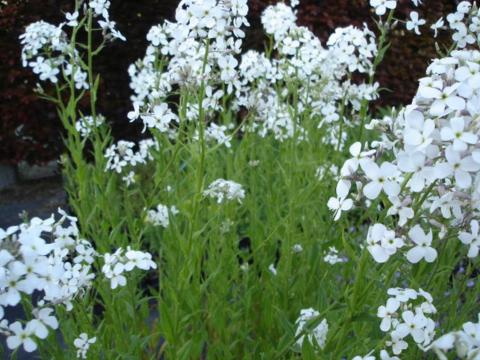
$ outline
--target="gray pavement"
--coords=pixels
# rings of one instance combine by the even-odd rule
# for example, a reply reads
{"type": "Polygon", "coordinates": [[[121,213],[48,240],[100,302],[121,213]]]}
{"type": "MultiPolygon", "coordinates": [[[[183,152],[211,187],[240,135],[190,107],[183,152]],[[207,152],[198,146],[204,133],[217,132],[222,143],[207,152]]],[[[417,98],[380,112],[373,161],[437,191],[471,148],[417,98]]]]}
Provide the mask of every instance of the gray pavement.
{"type": "Polygon", "coordinates": [[[67,198],[62,186],[62,181],[60,177],[50,178],[18,183],[11,187],[0,191],[0,228],[16,225],[22,221],[19,214],[25,211],[29,218],[36,217],[44,218],[49,216],[56,211],[58,207],[66,208],[67,198]]]}

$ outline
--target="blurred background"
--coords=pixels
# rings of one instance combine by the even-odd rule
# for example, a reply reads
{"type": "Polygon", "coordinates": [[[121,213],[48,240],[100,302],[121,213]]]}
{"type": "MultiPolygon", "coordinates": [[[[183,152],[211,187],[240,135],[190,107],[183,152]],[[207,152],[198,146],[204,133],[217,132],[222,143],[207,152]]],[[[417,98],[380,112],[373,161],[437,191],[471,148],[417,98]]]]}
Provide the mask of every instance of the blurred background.
{"type": "MultiPolygon", "coordinates": [[[[64,19],[62,12],[72,11],[74,0],[3,0],[0,6],[0,165],[23,163],[41,165],[58,158],[62,151],[61,127],[54,108],[51,104],[37,98],[33,91],[36,79],[29,69],[22,68],[20,60],[20,48],[18,38],[28,24],[42,19],[57,24],[64,19]]],[[[115,137],[133,140],[141,135],[141,128],[128,123],[126,115],[130,108],[128,66],[137,59],[143,57],[147,43],[145,38],[149,28],[165,19],[172,19],[179,0],[113,0],[110,13],[118,28],[128,38],[126,43],[118,41],[107,47],[98,59],[95,70],[101,74],[102,80],[100,87],[99,110],[113,127],[115,137]]],[[[424,27],[421,36],[404,31],[404,24],[399,24],[391,39],[392,45],[377,75],[377,80],[385,90],[376,106],[392,106],[408,103],[414,94],[418,81],[435,52],[434,42],[429,29],[424,27]]],[[[298,22],[315,32],[324,43],[336,27],[352,25],[361,26],[366,22],[373,31],[375,26],[368,0],[301,0],[298,12],[298,22]]],[[[264,8],[276,0],[249,0],[249,18],[251,26],[248,30],[244,49],[254,48],[262,49],[265,40],[260,22],[260,15],[264,8]]],[[[458,2],[454,0],[424,0],[419,12],[430,23],[435,22],[439,17],[452,11],[458,2]]],[[[399,0],[398,15],[406,19],[412,7],[411,0],[399,0]]]]}

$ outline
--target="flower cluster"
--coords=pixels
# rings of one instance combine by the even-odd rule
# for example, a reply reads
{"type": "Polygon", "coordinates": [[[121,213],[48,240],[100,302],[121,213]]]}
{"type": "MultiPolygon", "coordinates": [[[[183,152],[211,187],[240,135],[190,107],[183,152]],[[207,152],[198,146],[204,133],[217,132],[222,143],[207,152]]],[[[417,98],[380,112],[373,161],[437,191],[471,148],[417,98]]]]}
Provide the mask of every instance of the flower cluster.
{"type": "MultiPolygon", "coordinates": [[[[80,90],[89,88],[87,80],[87,75],[86,66],[74,44],[70,43],[65,27],[77,27],[81,25],[79,21],[79,11],[77,10],[73,13],[66,13],[66,21],[56,26],[43,21],[38,21],[27,26],[24,33],[20,37],[22,48],[21,58],[24,67],[30,67],[34,73],[38,75],[41,81],[49,81],[56,84],[60,77],[64,76],[73,79],[76,88],[80,90]]],[[[89,8],[85,7],[85,12],[84,17],[88,16],[89,11],[93,11],[93,15],[101,17],[98,24],[103,32],[105,39],[114,38],[125,40],[123,36],[115,27],[115,22],[110,20],[108,10],[111,2],[100,0],[89,1],[89,8]]],[[[83,18],[82,24],[86,21],[83,18]]]]}
{"type": "MultiPolygon", "coordinates": [[[[400,249],[404,246],[406,242],[403,236],[397,236],[395,231],[387,229],[383,224],[376,223],[369,228],[367,236],[367,249],[375,260],[380,263],[384,263],[385,262],[400,249]]],[[[408,238],[411,242],[412,246],[406,254],[406,258],[412,263],[417,263],[423,259],[428,262],[433,262],[437,257],[437,251],[431,247],[433,235],[431,229],[428,234],[425,233],[420,225],[416,225],[408,231],[408,238]]]]}
{"type": "Polygon", "coordinates": [[[145,221],[155,226],[161,226],[164,228],[168,228],[170,221],[170,214],[174,215],[178,214],[178,209],[174,206],[170,207],[170,210],[166,205],[159,204],[156,209],[147,211],[146,217],[145,221]]]}
{"type": "MultiPolygon", "coordinates": [[[[295,323],[295,334],[286,335],[285,344],[295,344],[291,350],[300,352],[311,349],[353,355],[350,348],[341,349],[352,330],[358,336],[370,332],[362,321],[373,302],[384,340],[370,352],[354,360],[366,359],[399,360],[397,356],[432,350],[442,359],[455,347],[459,358],[480,358],[480,323],[465,323],[462,329],[436,339],[435,308],[429,292],[404,288],[407,277],[417,284],[428,278],[429,289],[447,278],[457,290],[457,279],[449,273],[463,264],[462,253],[471,259],[479,257],[480,246],[480,51],[473,49],[480,38],[480,13],[476,5],[463,0],[446,19],[455,41],[448,53],[430,64],[411,104],[380,119],[370,119],[368,103],[378,97],[374,74],[386,48],[387,34],[401,22],[418,35],[426,22],[416,10],[404,22],[393,17],[398,0],[369,0],[378,17],[379,39],[366,25],[337,28],[324,44],[308,28],[297,25],[297,0],[267,6],[260,19],[268,38],[266,51],[241,51],[248,12],[247,0],[180,0],[173,19],[152,27],[147,35],[148,46],[144,57],[129,67],[132,108],[126,118],[141,122],[151,138],[138,143],[122,140],[112,143],[108,131],[96,131],[105,121],[104,117],[76,115],[78,103],[91,83],[90,59],[109,39],[124,39],[109,16],[110,0],[78,0],[74,13],[68,13],[59,27],[40,21],[29,26],[22,38],[22,61],[44,80],[69,83],[55,88],[73,90],[65,112],[61,105],[62,94],[57,94],[63,121],[78,120],[66,141],[89,138],[105,150],[105,171],[116,172],[128,187],[137,181],[136,167],[167,165],[197,179],[192,207],[190,199],[177,198],[182,209],[193,211],[175,234],[181,237],[185,230],[206,238],[214,232],[241,242],[227,253],[219,248],[223,258],[212,269],[201,245],[192,243],[193,262],[166,261],[163,273],[170,281],[160,283],[154,301],[168,303],[179,297],[169,297],[168,284],[208,280],[211,271],[231,263],[240,268],[243,279],[259,279],[251,264],[268,274],[261,281],[279,285],[294,297],[310,284],[287,269],[304,260],[324,271],[322,282],[331,293],[307,300],[327,303],[340,294],[347,305],[331,304],[341,326],[330,340],[335,346],[327,346],[329,323],[313,308],[303,309],[295,323]],[[212,218],[209,212],[226,213],[243,202],[247,194],[242,184],[220,178],[204,187],[204,180],[219,170],[223,161],[236,165],[238,160],[262,179],[262,186],[248,185],[262,195],[263,175],[280,176],[273,180],[280,195],[259,200],[258,216],[271,219],[265,224],[249,221],[249,208],[236,222],[227,217],[202,227],[201,221],[212,218]],[[326,202],[336,221],[359,207],[365,211],[353,221],[341,224],[342,236],[336,237],[337,228],[323,224],[328,220],[307,197],[316,192],[324,193],[324,178],[334,178],[337,193],[326,202]],[[300,158],[300,151],[312,150],[321,141],[320,159],[335,147],[338,153],[318,167],[313,185],[303,182],[305,169],[313,178],[312,157],[300,158]],[[102,42],[97,49],[76,42],[76,32],[82,28],[104,34],[102,42]],[[385,281],[403,286],[389,289],[386,303],[365,297],[385,281]],[[298,169],[286,175],[273,157],[288,152],[285,161],[298,169]],[[311,238],[319,226],[329,245],[328,249],[311,238]],[[266,232],[262,246],[252,248],[251,237],[266,232]],[[294,202],[283,201],[300,185],[305,188],[294,202]],[[350,154],[340,168],[334,162],[344,154],[350,154]],[[364,243],[354,247],[345,242],[356,237],[364,243]],[[258,145],[262,145],[262,151],[237,155],[258,145]],[[288,214],[289,220],[277,230],[272,221],[282,222],[288,214]],[[450,258],[440,252],[440,244],[453,253],[450,258]],[[369,267],[370,257],[376,262],[389,265],[369,267]],[[338,251],[339,241],[347,245],[338,251]],[[68,28],[74,28],[69,41],[68,28]]],[[[129,286],[117,292],[113,307],[123,304],[123,296],[139,300],[134,288],[141,272],[157,268],[152,255],[122,243],[120,247],[98,242],[98,247],[112,249],[98,255],[91,243],[80,237],[76,219],[60,211],[60,221],[35,219],[0,232],[0,333],[5,334],[8,347],[33,352],[50,331],[61,327],[54,312],[59,306],[70,310],[81,295],[103,296],[103,290],[129,286]],[[26,303],[27,320],[6,320],[6,308],[26,303]],[[92,283],[103,287],[88,293],[92,283]],[[97,271],[104,281],[93,282],[97,271]]],[[[138,223],[119,219],[106,227],[134,235],[136,241],[148,241],[150,233],[171,227],[178,208],[152,202],[152,191],[168,192],[172,199],[178,195],[164,182],[127,190],[127,195],[137,194],[144,231],[137,232],[138,223]]],[[[217,303],[215,288],[238,278],[226,277],[201,287],[191,306],[181,303],[170,322],[159,322],[158,338],[165,337],[165,326],[182,324],[182,319],[191,318],[197,323],[185,325],[191,330],[205,319],[188,316],[212,294],[207,306],[217,303]]],[[[96,338],[83,333],[72,342],[78,358],[85,358],[96,338]]],[[[178,331],[182,335],[164,355],[175,358],[189,332],[178,331]]],[[[166,259],[178,259],[174,247],[160,248],[166,259]]],[[[436,32],[446,25],[442,17],[430,28],[436,32]]],[[[463,280],[468,281],[476,265],[469,263],[463,280]]],[[[72,199],[74,205],[91,197],[83,193],[72,199]]],[[[124,329],[115,334],[119,341],[130,336],[124,329]]],[[[91,88],[91,106],[95,107],[96,85],[91,88]]],[[[275,297],[260,306],[277,306],[275,297]]],[[[104,164],[101,160],[88,168],[94,171],[104,164]]],[[[75,176],[76,167],[68,167],[67,174],[75,176]]],[[[264,286],[271,295],[277,287],[264,286]]],[[[141,315],[149,316],[146,302],[141,315]]],[[[459,302],[471,308],[471,300],[459,302]]],[[[121,322],[131,314],[119,314],[121,322]]],[[[94,224],[105,227],[100,217],[94,224]]],[[[416,8],[423,1],[411,0],[416,8]]],[[[277,320],[268,316],[270,327],[277,320]]],[[[102,342],[112,342],[101,335],[102,342]]]]}
{"type": "Polygon", "coordinates": [[[104,37],[108,40],[112,39],[118,39],[124,41],[126,41],[125,37],[116,29],[116,25],[115,21],[111,21],[109,15],[108,11],[110,6],[110,1],[106,0],[89,0],[88,3],[89,8],[93,10],[93,15],[97,18],[97,22],[101,29],[104,37]]]}
{"type": "Polygon", "coordinates": [[[378,308],[377,316],[382,319],[380,326],[380,330],[389,334],[389,339],[386,343],[388,347],[391,347],[393,354],[398,355],[408,348],[407,338],[410,336],[418,346],[423,347],[427,346],[433,341],[435,332],[435,322],[428,316],[437,312],[432,302],[433,300],[430,294],[420,289],[418,291],[411,289],[392,288],[387,291],[390,296],[385,305],[378,308]]]}
{"type": "MultiPolygon", "coordinates": [[[[95,259],[100,256],[88,241],[80,237],[76,218],[59,209],[60,220],[55,220],[54,215],[45,220],[34,218],[30,221],[4,230],[0,228],[0,332],[7,337],[7,345],[11,350],[22,346],[27,353],[37,350],[37,342],[47,337],[50,329],[56,329],[60,326],[54,312],[55,306],[64,306],[68,312],[72,309],[75,298],[83,295],[90,286],[95,277],[94,268],[95,259]],[[15,321],[11,323],[5,319],[5,307],[13,307],[19,305],[22,299],[30,301],[29,321],[15,321]]],[[[150,254],[133,250],[129,247],[125,253],[121,247],[113,254],[104,254],[105,264],[102,270],[105,276],[110,280],[113,289],[118,285],[125,285],[126,280],[122,273],[136,268],[147,270],[156,268],[150,254]]],[[[85,354],[92,339],[79,346],[79,354],[85,354]]]]}
{"type": "Polygon", "coordinates": [[[340,257],[339,254],[338,250],[334,247],[329,247],[329,248],[324,257],[323,260],[327,263],[331,265],[334,265],[338,263],[346,262],[346,260],[344,257],[340,257]]]}
{"type": "Polygon", "coordinates": [[[121,140],[116,143],[111,145],[105,152],[105,156],[107,160],[106,170],[113,170],[120,174],[123,172],[126,167],[134,168],[138,164],[144,164],[153,159],[151,152],[159,149],[159,145],[157,141],[152,139],[147,139],[145,140],[141,140],[138,145],[138,151],[135,151],[136,144],[132,142],[121,140]]]}
{"type": "MultiPolygon", "coordinates": [[[[457,4],[456,11],[451,13],[446,16],[447,24],[445,23],[445,19],[442,17],[429,27],[434,33],[434,37],[438,37],[438,31],[442,29],[448,29],[452,34],[452,39],[456,48],[461,49],[474,45],[480,41],[480,10],[475,2],[466,1],[462,1],[457,4]]],[[[428,22],[425,19],[421,18],[419,13],[415,10],[410,12],[409,17],[404,23],[408,31],[412,31],[416,34],[421,35],[420,28],[428,22]]],[[[384,15],[389,11],[393,11],[397,5],[397,0],[370,0],[370,4],[374,9],[376,14],[380,16],[384,15]]],[[[416,0],[412,0],[415,7],[419,6],[423,2],[416,0]]]]}
{"type": "Polygon", "coordinates": [[[449,29],[452,31],[452,39],[456,44],[458,49],[462,49],[472,45],[480,41],[480,10],[474,2],[473,4],[469,1],[461,1],[457,6],[457,10],[446,17],[449,29]]]}
{"type": "Polygon", "coordinates": [[[228,200],[237,200],[240,204],[245,197],[245,191],[241,185],[233,181],[226,180],[222,179],[217,179],[209,185],[207,189],[203,192],[204,196],[210,197],[216,199],[218,204],[220,204],[228,200]]]}
{"type": "MultiPolygon", "coordinates": [[[[327,42],[328,48],[323,48],[319,40],[307,28],[296,25],[295,11],[283,2],[266,8],[261,18],[266,32],[273,37],[275,57],[271,59],[265,54],[254,51],[246,51],[238,62],[236,55],[241,52],[243,32],[240,26],[248,24],[245,17],[248,9],[245,0],[213,1],[197,0],[181,2],[176,13],[176,22],[168,22],[152,27],[147,36],[149,43],[145,57],[130,66],[131,87],[134,92],[132,99],[134,110],[129,113],[130,120],[142,119],[145,127],[167,133],[169,137],[174,137],[181,120],[198,120],[201,109],[208,119],[215,119],[215,114],[224,110],[225,97],[234,94],[230,105],[233,110],[247,109],[250,120],[244,124],[243,130],[257,133],[263,137],[272,134],[279,141],[294,137],[300,140],[305,139],[305,131],[300,121],[304,114],[312,114],[319,117],[319,124],[337,123],[341,120],[351,126],[345,111],[359,111],[362,103],[376,99],[378,84],[355,83],[351,80],[353,72],[369,74],[373,71],[373,60],[378,53],[374,35],[366,26],[362,29],[351,27],[338,29],[327,42]],[[201,85],[205,86],[201,106],[197,97],[186,97],[185,111],[182,116],[175,114],[166,102],[168,97],[176,87],[199,89],[201,85]],[[286,90],[279,92],[274,89],[285,87],[287,83],[296,84],[299,96],[294,103],[286,90]],[[345,109],[341,115],[339,107],[345,109]]],[[[227,133],[230,125],[221,125],[215,120],[206,129],[205,138],[229,147],[231,135],[227,133]]],[[[328,141],[334,144],[344,141],[346,134],[333,130],[328,141]]],[[[197,130],[193,139],[199,139],[197,130]]]]}
{"type": "Polygon", "coordinates": [[[325,124],[331,129],[326,140],[332,144],[343,143],[345,134],[332,125],[342,122],[348,126],[351,122],[346,115],[348,110],[353,113],[360,109],[362,102],[376,99],[377,84],[370,85],[363,83],[357,84],[351,81],[353,72],[370,74],[373,68],[372,60],[378,53],[374,35],[366,26],[362,29],[351,26],[337,29],[327,41],[327,48],[323,47],[319,39],[309,29],[297,25],[295,11],[284,3],[268,6],[261,17],[265,32],[273,37],[273,59],[266,54],[251,50],[242,55],[240,66],[240,85],[234,103],[235,108],[246,108],[252,121],[245,125],[245,130],[258,133],[262,137],[272,134],[279,141],[294,137],[300,141],[304,139],[306,134],[302,121],[305,114],[318,118],[319,127],[325,124]],[[286,90],[293,84],[297,87],[294,91],[298,96],[292,101],[292,93],[286,90]]]}
{"type": "MultiPolygon", "coordinates": [[[[330,48],[331,56],[334,56],[339,65],[344,66],[351,73],[357,71],[360,73],[367,73],[371,74],[373,70],[373,65],[372,60],[377,53],[377,47],[375,35],[366,25],[361,29],[351,26],[336,29],[334,33],[329,38],[327,44],[330,48]]],[[[369,91],[375,92],[375,88],[369,91]]]]}
{"type": "Polygon", "coordinates": [[[95,117],[91,116],[85,116],[81,118],[76,122],[75,127],[76,129],[79,133],[81,137],[85,138],[89,137],[94,130],[94,129],[99,127],[103,124],[105,123],[105,118],[103,115],[99,114],[95,117]]]}
{"type": "Polygon", "coordinates": [[[427,347],[423,350],[427,351],[431,350],[437,355],[440,360],[447,360],[447,352],[453,349],[456,349],[456,355],[461,359],[477,359],[480,355],[480,313],[479,315],[479,319],[477,323],[470,322],[464,323],[461,330],[448,333],[435,340],[427,347]]]}
{"type": "Polygon", "coordinates": [[[480,113],[480,69],[478,65],[480,52],[476,50],[453,51],[447,58],[434,60],[427,70],[427,76],[421,79],[419,89],[412,103],[393,118],[389,117],[382,120],[374,120],[370,126],[383,130],[382,138],[372,143],[372,149],[366,148],[362,153],[360,143],[352,145],[351,153],[354,157],[346,161],[341,170],[341,178],[337,187],[337,197],[329,200],[330,208],[335,211],[337,219],[340,213],[353,207],[349,197],[355,184],[357,191],[353,198],[357,199],[366,198],[366,204],[383,199],[387,212],[387,218],[393,220],[395,226],[391,228],[381,224],[375,224],[370,227],[367,238],[368,248],[377,262],[385,262],[400,249],[407,248],[406,257],[412,264],[424,260],[430,263],[436,259],[435,240],[445,238],[447,234],[459,237],[462,242],[469,246],[469,257],[478,256],[478,243],[477,225],[480,208],[480,177],[479,128],[476,120],[480,113]]]}
{"type": "Polygon", "coordinates": [[[129,245],[125,251],[123,248],[118,248],[113,254],[105,253],[103,256],[104,260],[104,264],[102,268],[102,272],[106,278],[110,280],[111,289],[115,289],[119,286],[124,287],[127,281],[124,275],[125,272],[129,272],[137,268],[146,271],[152,269],[156,269],[156,263],[152,261],[152,257],[150,253],[136,250],[132,250],[129,245]]]}
{"type": "Polygon", "coordinates": [[[38,75],[41,81],[49,81],[56,84],[60,75],[71,76],[74,80],[77,89],[88,89],[87,74],[82,68],[81,60],[77,51],[73,49],[68,40],[67,35],[62,29],[62,25],[56,26],[43,21],[39,21],[26,26],[25,33],[20,36],[22,47],[22,62],[24,67],[30,67],[34,73],[38,75]]]}
{"type": "MultiPolygon", "coordinates": [[[[150,29],[147,38],[150,44],[143,59],[130,66],[129,73],[131,80],[130,85],[135,94],[132,98],[134,108],[140,109],[132,119],[141,118],[146,127],[166,129],[166,125],[173,121],[178,122],[178,117],[168,109],[167,98],[174,86],[197,89],[204,83],[206,97],[202,104],[203,110],[210,114],[221,109],[219,101],[225,94],[224,87],[229,94],[238,85],[237,62],[235,55],[240,53],[242,39],[245,35],[241,27],[248,24],[246,17],[248,9],[246,0],[189,0],[180,2],[175,15],[176,22],[165,22],[150,29]]],[[[187,120],[197,120],[199,115],[199,105],[196,97],[191,97],[186,105],[187,109],[186,116],[187,120]]]]}
{"type": "Polygon", "coordinates": [[[281,41],[287,34],[289,30],[296,27],[296,21],[297,17],[293,9],[285,3],[281,2],[273,6],[268,6],[262,14],[261,19],[262,24],[266,33],[267,34],[273,36],[276,41],[281,41]]]}
{"type": "Polygon", "coordinates": [[[47,338],[50,329],[58,329],[58,321],[54,314],[54,307],[58,305],[64,305],[68,311],[72,309],[72,301],[90,287],[93,278],[92,267],[96,253],[89,242],[79,237],[79,231],[76,224],[76,219],[59,210],[60,219],[56,222],[53,215],[45,221],[35,217],[29,222],[0,231],[0,332],[7,336],[7,344],[10,349],[15,349],[22,345],[27,353],[36,350],[38,340],[47,338]],[[25,322],[17,321],[10,324],[4,318],[4,308],[10,306],[18,306],[23,296],[32,298],[31,320],[25,322]],[[34,292],[39,295],[32,296],[34,292]],[[45,239],[51,239],[50,243],[45,239]]]}
{"type": "Polygon", "coordinates": [[[322,350],[325,346],[326,340],[329,327],[326,318],[316,325],[312,324],[320,317],[320,313],[312,308],[307,309],[301,309],[299,318],[295,322],[297,327],[295,336],[298,337],[296,344],[297,348],[301,349],[305,340],[305,339],[313,345],[321,348],[322,350]]]}
{"type": "Polygon", "coordinates": [[[215,141],[219,145],[223,145],[228,148],[231,148],[231,143],[232,135],[227,135],[227,131],[232,128],[231,124],[228,126],[222,125],[218,125],[212,122],[205,130],[205,139],[208,141],[215,141]]]}

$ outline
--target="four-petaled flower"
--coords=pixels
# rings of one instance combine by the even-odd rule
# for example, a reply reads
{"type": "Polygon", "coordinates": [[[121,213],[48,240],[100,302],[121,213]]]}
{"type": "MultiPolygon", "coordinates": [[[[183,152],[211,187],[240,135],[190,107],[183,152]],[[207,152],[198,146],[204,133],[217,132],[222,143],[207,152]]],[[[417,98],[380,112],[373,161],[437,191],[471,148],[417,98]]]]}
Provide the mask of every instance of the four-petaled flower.
{"type": "Polygon", "coordinates": [[[384,332],[389,331],[392,326],[392,322],[395,320],[396,321],[393,317],[399,308],[400,307],[400,303],[397,299],[393,298],[389,298],[386,305],[384,307],[383,305],[378,308],[377,315],[380,318],[382,318],[380,329],[384,332]]]}
{"type": "Polygon", "coordinates": [[[360,160],[360,165],[365,174],[370,181],[363,189],[363,193],[368,199],[373,200],[377,198],[382,190],[389,196],[397,196],[400,191],[400,185],[392,179],[398,172],[398,170],[396,166],[389,162],[382,163],[380,167],[373,161],[369,159],[360,160]]]}
{"type": "Polygon", "coordinates": [[[433,235],[431,230],[426,234],[423,230],[420,225],[415,225],[408,233],[410,240],[416,245],[408,251],[406,255],[407,259],[412,263],[418,263],[422,259],[430,263],[434,261],[437,257],[437,251],[431,246],[433,235]]]}
{"type": "Polygon", "coordinates": [[[337,195],[336,199],[335,197],[330,198],[327,204],[328,208],[335,213],[334,221],[337,221],[341,216],[342,211],[347,211],[351,209],[353,205],[353,200],[347,197],[349,193],[350,187],[350,182],[345,181],[338,182],[336,190],[337,195]]]}
{"type": "Polygon", "coordinates": [[[477,257],[479,253],[480,247],[479,224],[478,220],[472,220],[470,224],[471,228],[471,232],[460,232],[459,237],[460,241],[464,244],[469,246],[468,257],[473,258],[477,257]]]}
{"type": "Polygon", "coordinates": [[[425,25],[427,20],[419,18],[419,16],[418,12],[414,11],[413,10],[410,14],[410,20],[407,21],[406,26],[407,30],[410,31],[414,30],[414,31],[417,35],[421,35],[419,28],[419,27],[425,25]]]}
{"type": "Polygon", "coordinates": [[[380,16],[384,15],[387,11],[387,9],[392,10],[396,8],[397,2],[396,0],[370,0],[370,5],[375,9],[375,13],[380,16]]]}
{"type": "Polygon", "coordinates": [[[463,117],[455,117],[450,120],[450,127],[443,127],[441,131],[441,139],[444,141],[453,141],[453,150],[460,152],[467,150],[468,144],[474,144],[478,141],[478,136],[470,132],[465,132],[465,122],[463,117]]]}

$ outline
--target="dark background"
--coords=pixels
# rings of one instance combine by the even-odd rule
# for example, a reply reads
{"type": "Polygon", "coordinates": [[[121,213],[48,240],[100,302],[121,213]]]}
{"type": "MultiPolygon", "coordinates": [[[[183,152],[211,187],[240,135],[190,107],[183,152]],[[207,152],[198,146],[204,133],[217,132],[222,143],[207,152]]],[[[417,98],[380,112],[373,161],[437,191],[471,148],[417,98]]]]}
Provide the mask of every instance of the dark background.
{"type": "MultiPolygon", "coordinates": [[[[74,0],[8,0],[0,2],[0,163],[16,163],[22,160],[32,163],[41,163],[58,157],[62,150],[61,133],[62,129],[53,106],[45,101],[36,98],[33,89],[38,79],[29,70],[21,67],[19,42],[18,37],[29,23],[43,19],[56,25],[63,20],[63,12],[72,10],[74,0]]],[[[143,57],[147,43],[145,38],[149,28],[165,19],[172,19],[178,0],[112,0],[111,17],[117,24],[118,29],[127,37],[127,43],[118,41],[109,46],[97,60],[95,71],[101,72],[102,78],[100,89],[99,110],[113,126],[113,133],[118,138],[134,139],[139,136],[141,128],[128,123],[126,113],[130,110],[128,66],[137,59],[143,57]]],[[[428,63],[436,54],[430,30],[425,26],[420,37],[404,31],[404,24],[399,24],[391,39],[392,45],[376,77],[383,88],[389,89],[382,93],[381,100],[374,106],[387,106],[409,103],[417,88],[417,79],[422,76],[428,63]]],[[[325,42],[336,27],[352,25],[361,26],[365,21],[373,31],[375,26],[372,20],[372,13],[367,0],[301,0],[298,13],[299,23],[310,28],[325,42]]],[[[264,37],[260,22],[260,14],[266,6],[277,1],[261,0],[248,0],[250,26],[244,48],[263,48],[264,37]]],[[[424,4],[418,11],[430,24],[453,10],[458,0],[424,0],[424,4]]],[[[400,0],[397,15],[405,19],[412,8],[411,0],[400,0]]]]}

